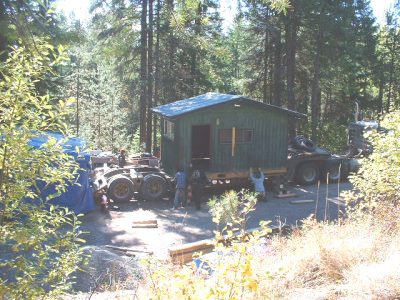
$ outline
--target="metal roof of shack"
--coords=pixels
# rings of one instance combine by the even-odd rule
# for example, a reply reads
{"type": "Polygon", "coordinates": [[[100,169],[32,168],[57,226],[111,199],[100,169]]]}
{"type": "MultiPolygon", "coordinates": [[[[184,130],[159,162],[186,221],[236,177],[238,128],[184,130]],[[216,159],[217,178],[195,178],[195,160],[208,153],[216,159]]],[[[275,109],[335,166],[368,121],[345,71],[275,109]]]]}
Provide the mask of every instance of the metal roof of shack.
{"type": "Polygon", "coordinates": [[[230,102],[234,102],[244,100],[260,107],[264,109],[276,111],[297,117],[304,117],[305,115],[297,112],[276,106],[253,100],[243,96],[238,95],[224,94],[210,92],[205,94],[174,102],[152,108],[152,111],[161,115],[168,118],[173,118],[205,108],[221,104],[230,102]]]}

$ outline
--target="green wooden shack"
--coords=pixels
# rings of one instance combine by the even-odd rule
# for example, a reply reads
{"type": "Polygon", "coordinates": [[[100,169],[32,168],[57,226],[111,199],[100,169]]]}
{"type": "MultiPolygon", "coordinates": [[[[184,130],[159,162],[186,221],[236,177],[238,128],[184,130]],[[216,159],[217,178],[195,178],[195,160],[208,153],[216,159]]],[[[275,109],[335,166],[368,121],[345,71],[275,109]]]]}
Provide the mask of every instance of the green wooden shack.
{"type": "Polygon", "coordinates": [[[287,171],[286,167],[288,143],[288,128],[289,118],[298,118],[304,115],[297,112],[253,100],[243,96],[217,93],[207,93],[194,97],[178,101],[153,108],[153,112],[161,116],[161,162],[165,171],[172,175],[181,167],[187,171],[192,167],[202,168],[206,171],[208,178],[213,180],[224,179],[248,178],[250,168],[261,168],[263,172],[269,176],[283,174],[287,171]]]}

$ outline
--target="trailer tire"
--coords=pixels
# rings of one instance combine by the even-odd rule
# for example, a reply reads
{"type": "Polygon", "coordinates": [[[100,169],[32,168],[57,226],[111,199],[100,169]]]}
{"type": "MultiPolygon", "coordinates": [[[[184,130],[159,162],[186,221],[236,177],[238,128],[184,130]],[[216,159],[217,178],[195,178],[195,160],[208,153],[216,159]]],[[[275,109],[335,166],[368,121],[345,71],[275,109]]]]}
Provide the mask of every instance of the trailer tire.
{"type": "Polygon", "coordinates": [[[162,198],[166,195],[167,191],[167,183],[165,179],[161,176],[156,174],[149,174],[144,177],[143,183],[141,189],[141,197],[145,199],[146,200],[155,201],[153,200],[158,200],[162,198]]]}
{"type": "Polygon", "coordinates": [[[310,185],[315,184],[318,180],[320,175],[320,171],[318,165],[314,162],[307,162],[302,164],[297,168],[296,173],[296,180],[299,184],[304,185],[310,185]]]}
{"type": "Polygon", "coordinates": [[[313,152],[316,150],[316,146],[315,145],[312,141],[308,139],[303,136],[295,136],[292,141],[292,146],[293,144],[294,148],[302,150],[309,152],[313,152]]]}
{"type": "Polygon", "coordinates": [[[132,181],[127,177],[122,175],[117,175],[109,179],[108,186],[108,194],[110,198],[116,202],[126,202],[132,199],[134,195],[134,185],[132,181]]]}
{"type": "Polygon", "coordinates": [[[345,164],[331,163],[326,166],[324,170],[324,176],[323,180],[327,181],[327,183],[336,183],[347,178],[348,174],[348,168],[345,164]],[[339,171],[340,168],[340,173],[339,171]]]}

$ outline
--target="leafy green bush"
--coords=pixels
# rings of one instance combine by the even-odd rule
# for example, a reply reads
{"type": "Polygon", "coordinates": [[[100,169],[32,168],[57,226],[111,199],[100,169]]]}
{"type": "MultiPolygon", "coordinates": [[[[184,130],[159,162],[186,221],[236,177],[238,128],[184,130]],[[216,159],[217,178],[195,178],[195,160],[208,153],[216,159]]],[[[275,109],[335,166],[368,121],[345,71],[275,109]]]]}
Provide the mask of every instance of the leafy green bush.
{"type": "Polygon", "coordinates": [[[200,257],[204,266],[198,270],[188,266],[177,269],[153,260],[147,260],[143,261],[148,281],[149,299],[265,299],[262,293],[263,286],[268,284],[271,278],[269,273],[259,267],[256,257],[259,251],[265,251],[264,236],[272,231],[266,226],[268,222],[262,222],[260,231],[255,231],[250,235],[245,232],[247,220],[257,201],[254,193],[243,190],[241,192],[229,191],[218,197],[213,198],[209,203],[210,211],[217,226],[214,255],[212,258],[200,257]]]}
{"type": "Polygon", "coordinates": [[[358,192],[354,195],[352,200],[357,200],[356,210],[364,213],[368,212],[381,217],[380,219],[392,220],[391,216],[397,219],[400,214],[398,206],[400,199],[400,111],[395,111],[386,115],[380,125],[388,131],[382,132],[367,132],[366,136],[371,142],[373,146],[373,152],[369,157],[362,159],[360,168],[357,174],[351,177],[350,180],[358,192]]]}
{"type": "Polygon", "coordinates": [[[6,62],[0,66],[0,184],[0,299],[11,299],[54,298],[68,288],[68,276],[75,271],[80,260],[80,235],[77,217],[66,209],[62,209],[51,205],[48,201],[64,191],[68,181],[74,180],[77,173],[77,164],[63,150],[60,144],[51,139],[40,149],[34,149],[27,144],[32,137],[39,136],[48,131],[60,131],[67,134],[64,119],[68,111],[67,107],[70,102],[60,101],[55,105],[48,95],[39,95],[35,86],[47,75],[51,75],[54,65],[63,62],[62,48],[56,49],[45,42],[37,40],[33,48],[16,47],[11,51],[6,62]],[[45,198],[41,195],[44,190],[55,187],[55,193],[45,198]],[[38,182],[44,183],[43,188],[38,182]]]}
{"type": "Polygon", "coordinates": [[[257,201],[256,195],[244,190],[237,192],[232,190],[226,192],[220,197],[214,197],[209,202],[210,212],[213,218],[213,220],[217,227],[216,235],[217,233],[217,241],[225,232],[234,232],[239,231],[243,234],[246,229],[246,225],[250,212],[253,211],[257,201]]]}

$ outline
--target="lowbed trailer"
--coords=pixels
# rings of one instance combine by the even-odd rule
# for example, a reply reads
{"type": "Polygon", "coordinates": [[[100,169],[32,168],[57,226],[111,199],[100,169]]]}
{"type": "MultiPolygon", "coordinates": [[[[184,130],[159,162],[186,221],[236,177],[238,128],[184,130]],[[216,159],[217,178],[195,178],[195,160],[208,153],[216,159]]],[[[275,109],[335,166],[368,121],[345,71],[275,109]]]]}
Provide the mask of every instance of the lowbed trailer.
{"type": "MultiPolygon", "coordinates": [[[[125,202],[131,200],[136,193],[141,198],[148,200],[157,200],[165,197],[170,190],[172,178],[157,166],[153,166],[138,164],[128,165],[122,168],[115,166],[109,167],[106,163],[104,166],[93,170],[92,180],[95,193],[98,192],[106,192],[110,198],[116,202],[125,202]]],[[[148,159],[144,158],[140,163],[149,163],[145,160],[157,159],[150,157],[148,159]]]]}

